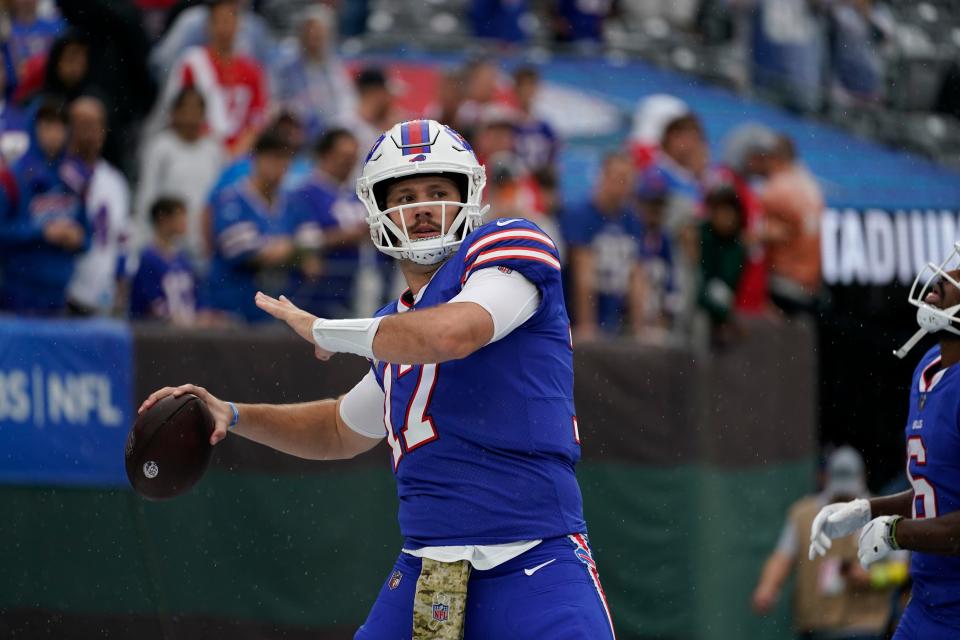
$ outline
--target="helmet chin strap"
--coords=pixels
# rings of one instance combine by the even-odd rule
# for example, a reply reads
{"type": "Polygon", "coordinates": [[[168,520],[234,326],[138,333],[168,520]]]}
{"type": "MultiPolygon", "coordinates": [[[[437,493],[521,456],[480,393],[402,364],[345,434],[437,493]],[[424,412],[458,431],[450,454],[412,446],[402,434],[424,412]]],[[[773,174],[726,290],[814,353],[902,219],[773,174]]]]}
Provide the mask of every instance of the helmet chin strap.
{"type": "Polygon", "coordinates": [[[960,304],[941,310],[926,304],[918,306],[917,319],[920,329],[899,349],[893,352],[895,356],[901,359],[907,355],[926,334],[944,331],[960,336],[960,330],[953,326],[951,319],[960,309],[960,304]]]}
{"type": "Polygon", "coordinates": [[[429,266],[437,264],[441,262],[451,255],[457,246],[452,246],[418,251],[415,246],[405,252],[407,257],[410,261],[423,266],[429,266]]]}

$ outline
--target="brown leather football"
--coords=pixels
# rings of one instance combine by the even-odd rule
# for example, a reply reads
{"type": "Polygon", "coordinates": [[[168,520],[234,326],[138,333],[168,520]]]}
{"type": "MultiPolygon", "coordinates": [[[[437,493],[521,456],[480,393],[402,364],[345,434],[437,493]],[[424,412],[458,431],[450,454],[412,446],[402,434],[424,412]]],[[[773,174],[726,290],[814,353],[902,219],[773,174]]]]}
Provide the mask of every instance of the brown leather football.
{"type": "Polygon", "coordinates": [[[166,396],[138,417],[129,434],[125,450],[126,473],[133,488],[139,495],[152,500],[167,500],[182,494],[192,488],[203,475],[210,461],[212,449],[209,439],[214,429],[214,420],[206,404],[197,395],[185,394],[178,397],[166,396]]]}

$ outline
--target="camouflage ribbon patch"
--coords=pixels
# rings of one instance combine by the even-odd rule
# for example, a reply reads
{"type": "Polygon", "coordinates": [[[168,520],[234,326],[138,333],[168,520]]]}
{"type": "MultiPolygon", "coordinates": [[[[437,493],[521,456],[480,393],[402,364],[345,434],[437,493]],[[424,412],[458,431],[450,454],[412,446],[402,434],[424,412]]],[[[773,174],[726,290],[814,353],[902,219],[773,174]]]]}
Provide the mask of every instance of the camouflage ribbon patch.
{"type": "Polygon", "coordinates": [[[449,563],[422,558],[422,569],[416,585],[413,614],[413,640],[462,640],[464,632],[464,621],[467,593],[467,587],[471,569],[470,563],[465,560],[449,563]]]}

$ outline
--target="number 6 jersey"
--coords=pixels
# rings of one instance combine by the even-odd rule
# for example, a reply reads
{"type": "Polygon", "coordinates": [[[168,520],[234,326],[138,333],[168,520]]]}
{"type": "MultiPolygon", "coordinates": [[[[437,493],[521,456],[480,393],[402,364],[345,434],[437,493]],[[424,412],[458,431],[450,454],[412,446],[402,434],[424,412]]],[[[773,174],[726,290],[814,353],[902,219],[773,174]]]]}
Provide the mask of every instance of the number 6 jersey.
{"type": "Polygon", "coordinates": [[[464,282],[477,270],[493,268],[518,272],[538,288],[541,304],[528,320],[498,341],[494,341],[462,359],[426,365],[374,362],[373,372],[385,395],[384,420],[400,499],[399,518],[405,548],[413,550],[428,546],[489,545],[553,537],[585,531],[581,496],[574,471],[580,452],[573,398],[572,347],[561,285],[559,256],[551,239],[533,224],[522,220],[497,220],[475,230],[464,241],[457,252],[440,267],[417,300],[408,292],[379,311],[378,316],[428,308],[451,301],[461,290],[464,282]]]}
{"type": "MultiPolygon", "coordinates": [[[[939,517],[960,509],[960,372],[956,366],[940,369],[940,347],[936,346],[925,354],[914,373],[911,386],[909,415],[906,427],[907,457],[907,474],[914,491],[913,518],[939,517]]],[[[941,617],[955,625],[960,625],[960,558],[914,552],[911,559],[911,576],[913,580],[913,597],[937,617],[941,617]]]]}

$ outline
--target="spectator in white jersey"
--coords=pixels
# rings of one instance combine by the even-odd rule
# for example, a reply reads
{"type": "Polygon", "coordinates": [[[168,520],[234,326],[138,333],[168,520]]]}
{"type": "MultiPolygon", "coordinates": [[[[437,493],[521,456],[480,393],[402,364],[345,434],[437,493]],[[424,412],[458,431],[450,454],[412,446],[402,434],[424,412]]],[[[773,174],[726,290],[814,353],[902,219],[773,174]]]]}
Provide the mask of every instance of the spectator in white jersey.
{"type": "Polygon", "coordinates": [[[202,266],[208,259],[202,228],[203,213],[208,195],[219,175],[227,154],[220,142],[204,131],[205,113],[205,100],[195,87],[186,87],[174,98],[169,126],[148,140],[142,153],[139,185],[136,200],[136,214],[140,229],[139,244],[143,244],[149,237],[148,209],[160,195],[175,195],[182,199],[186,207],[187,219],[186,247],[193,263],[202,266]]]}
{"type": "Polygon", "coordinates": [[[68,151],[84,172],[90,172],[90,181],[85,195],[86,207],[92,234],[90,246],[84,253],[78,256],[73,276],[67,288],[68,310],[76,315],[110,315],[118,306],[118,281],[123,272],[129,234],[130,208],[129,188],[123,175],[101,156],[107,130],[107,119],[105,107],[97,97],[84,96],[74,101],[70,107],[71,139],[68,151]]]}

